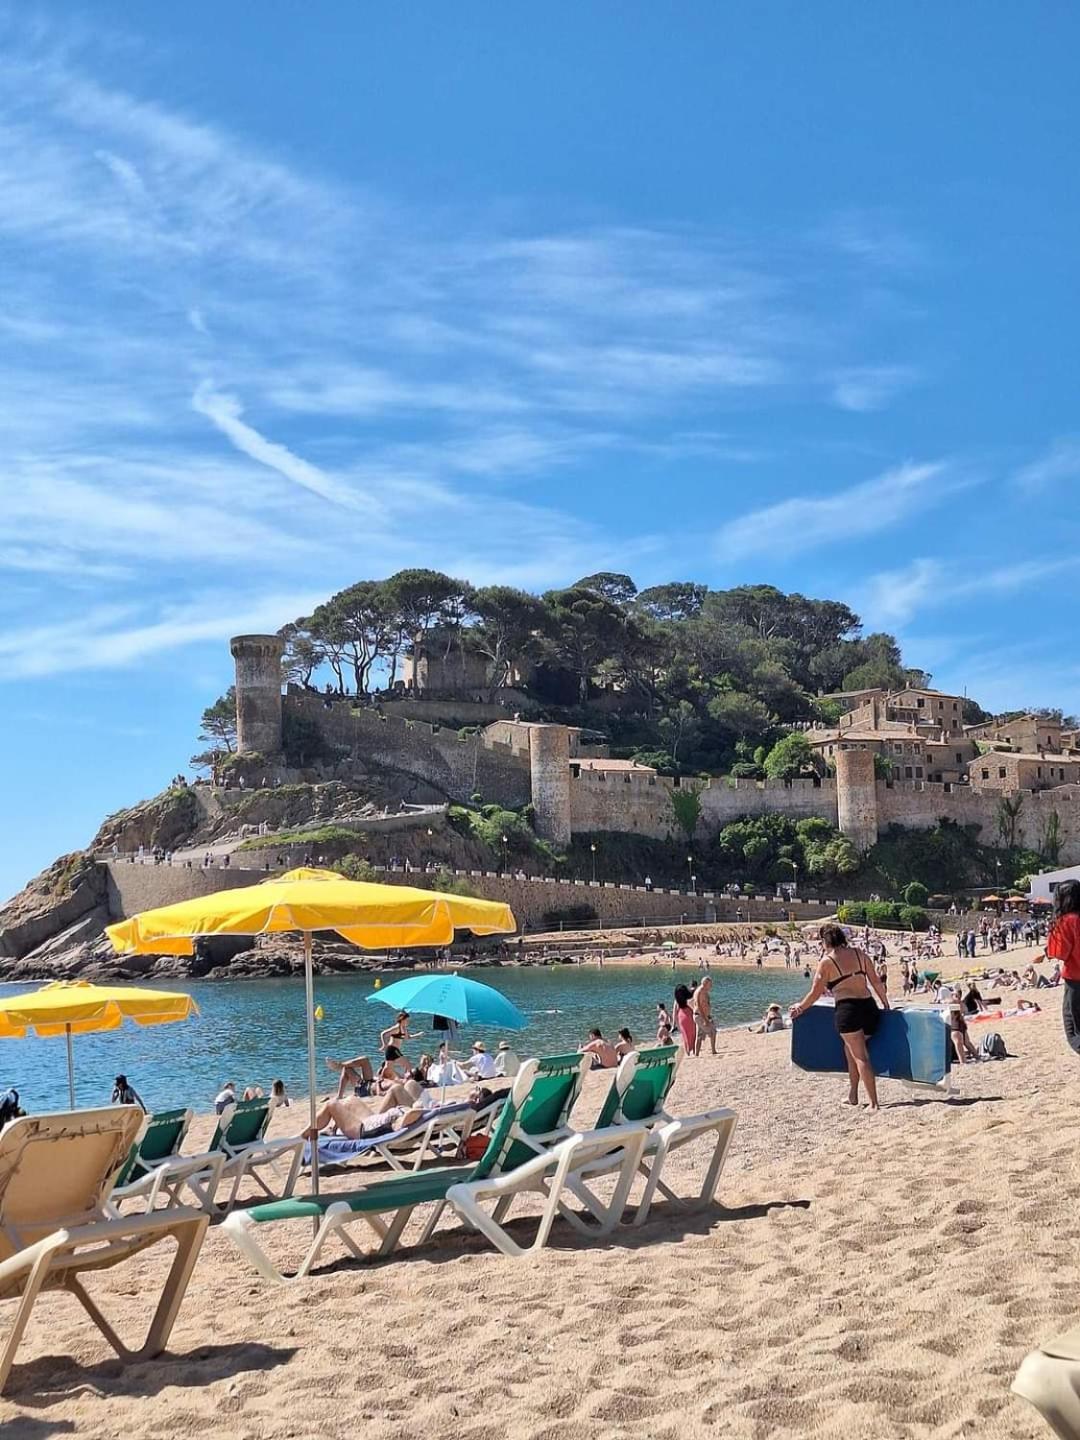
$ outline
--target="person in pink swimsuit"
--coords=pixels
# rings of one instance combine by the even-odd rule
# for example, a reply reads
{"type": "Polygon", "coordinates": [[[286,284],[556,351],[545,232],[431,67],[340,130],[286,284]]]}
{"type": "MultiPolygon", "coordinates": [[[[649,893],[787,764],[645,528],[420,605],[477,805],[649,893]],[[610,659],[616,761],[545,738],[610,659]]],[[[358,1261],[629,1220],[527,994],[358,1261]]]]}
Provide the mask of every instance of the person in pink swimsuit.
{"type": "Polygon", "coordinates": [[[674,1018],[684,1048],[689,1055],[694,1054],[696,1041],[696,1017],[690,1005],[691,992],[686,985],[678,985],[674,992],[674,1018]]]}

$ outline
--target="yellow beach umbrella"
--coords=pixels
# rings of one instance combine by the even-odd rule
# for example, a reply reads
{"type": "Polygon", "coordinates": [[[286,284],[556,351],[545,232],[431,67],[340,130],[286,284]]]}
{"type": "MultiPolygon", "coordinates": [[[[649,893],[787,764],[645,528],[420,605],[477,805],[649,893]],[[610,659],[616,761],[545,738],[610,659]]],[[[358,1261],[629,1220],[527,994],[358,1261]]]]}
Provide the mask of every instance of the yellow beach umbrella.
{"type": "MultiPolygon", "coordinates": [[[[455,929],[468,929],[479,935],[510,933],[517,929],[514,915],[507,904],[411,887],[351,881],[331,871],[302,868],[254,885],[230,889],[145,912],[106,928],[108,936],[119,953],[192,954],[196,938],[302,932],[304,949],[310,1117],[314,1127],[316,1099],[312,931],[333,930],[357,947],[374,949],[445,945],[453,941],[455,929]]],[[[312,1147],[313,1190],[318,1191],[317,1146],[312,1147]]]]}
{"type": "Polygon", "coordinates": [[[199,1013],[195,1001],[187,994],[124,986],[102,986],[83,981],[55,981],[38,990],[7,997],[0,1002],[0,1038],[24,1038],[30,1032],[42,1037],[66,1035],[70,1105],[74,1109],[75,1099],[72,1036],[76,1034],[104,1032],[119,1029],[126,1019],[144,1027],[180,1021],[199,1013]]]}

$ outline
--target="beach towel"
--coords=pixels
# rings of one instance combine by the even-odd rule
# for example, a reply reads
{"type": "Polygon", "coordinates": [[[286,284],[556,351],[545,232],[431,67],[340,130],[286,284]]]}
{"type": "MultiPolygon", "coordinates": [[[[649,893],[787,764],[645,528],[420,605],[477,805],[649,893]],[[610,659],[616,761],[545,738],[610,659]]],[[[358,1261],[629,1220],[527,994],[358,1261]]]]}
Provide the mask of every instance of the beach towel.
{"type": "MultiPolygon", "coordinates": [[[[417,1139],[427,1130],[432,1121],[440,1122],[464,1117],[473,1108],[466,1100],[430,1109],[410,1126],[354,1139],[343,1136],[320,1136],[318,1152],[320,1165],[340,1165],[375,1154],[387,1146],[395,1146],[411,1139],[417,1139]]],[[[311,1164],[311,1142],[305,1144],[303,1162],[306,1166],[311,1164]]]]}

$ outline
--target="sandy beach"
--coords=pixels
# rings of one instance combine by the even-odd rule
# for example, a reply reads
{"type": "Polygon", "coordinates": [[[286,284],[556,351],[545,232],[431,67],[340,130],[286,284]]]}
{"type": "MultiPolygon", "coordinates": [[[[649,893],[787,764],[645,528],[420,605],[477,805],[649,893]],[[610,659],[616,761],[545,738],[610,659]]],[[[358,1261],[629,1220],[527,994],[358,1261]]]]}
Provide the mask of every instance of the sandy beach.
{"type": "MultiPolygon", "coordinates": [[[[953,1100],[883,1082],[879,1116],[841,1107],[844,1082],[791,1070],[786,1036],[723,1032],[718,1056],[685,1062],[672,1103],[678,1112],[729,1104],[740,1117],[717,1208],[694,1214],[659,1204],[644,1229],[591,1245],[557,1223],[549,1250],[533,1260],[506,1260],[444,1218],[433,1244],[382,1264],[360,1265],[332,1250],[316,1278],[294,1288],[267,1287],[213,1227],[165,1358],[125,1367],[115,1360],[72,1299],[51,1295],[39,1302],[0,1414],[10,1440],[56,1435],[162,1437],[207,1430],[226,1440],[378,1434],[388,1440],[451,1434],[458,1440],[719,1436],[741,1439],[986,1440],[1045,1436],[1041,1421],[1007,1390],[1021,1357],[1040,1339],[1077,1321],[1073,1268],[1080,1182],[1070,1113],[1080,1066],[1061,1038],[1058,991],[1034,995],[1047,1009],[1033,1018],[996,1022],[1016,1059],[962,1067],[953,1100]]],[[[98,1280],[103,1308],[131,1332],[140,1322],[137,1265],[98,1280]]],[[[609,1077],[592,1075],[574,1119],[587,1124],[599,1105],[609,1077]]],[[[690,1148],[665,1172],[686,1190],[702,1158],[690,1148]]],[[[273,1130],[287,1134],[299,1113],[277,1114],[273,1130]]],[[[206,1138],[212,1121],[201,1118],[186,1148],[206,1138]]],[[[345,1189],[356,1178],[340,1175],[326,1186],[345,1189]]],[[[165,1254],[145,1262],[156,1278],[165,1254]]]]}

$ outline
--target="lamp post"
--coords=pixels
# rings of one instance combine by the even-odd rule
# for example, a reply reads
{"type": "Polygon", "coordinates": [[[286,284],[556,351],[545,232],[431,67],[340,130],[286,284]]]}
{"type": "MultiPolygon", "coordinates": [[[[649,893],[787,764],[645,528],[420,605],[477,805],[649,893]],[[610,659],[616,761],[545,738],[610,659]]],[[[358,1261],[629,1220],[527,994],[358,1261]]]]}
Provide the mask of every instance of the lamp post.
{"type": "Polygon", "coordinates": [[[690,879],[691,881],[691,893],[696,896],[696,880],[697,878],[695,873],[691,873],[690,879]]]}
{"type": "Polygon", "coordinates": [[[693,859],[692,855],[687,855],[687,861],[688,869],[692,892],[696,878],[693,873],[693,859]]]}
{"type": "Polygon", "coordinates": [[[508,836],[504,833],[501,837],[502,851],[502,872],[505,876],[507,865],[507,858],[508,836]]]}
{"type": "Polygon", "coordinates": [[[595,883],[597,877],[596,874],[596,857],[597,847],[595,843],[590,843],[592,881],[595,883]]]}
{"type": "Polygon", "coordinates": [[[792,893],[796,893],[797,887],[798,866],[796,862],[788,857],[778,857],[792,867],[792,884],[793,888],[792,893]]]}

